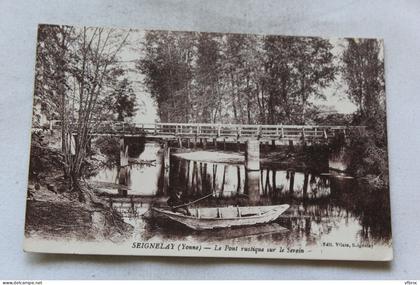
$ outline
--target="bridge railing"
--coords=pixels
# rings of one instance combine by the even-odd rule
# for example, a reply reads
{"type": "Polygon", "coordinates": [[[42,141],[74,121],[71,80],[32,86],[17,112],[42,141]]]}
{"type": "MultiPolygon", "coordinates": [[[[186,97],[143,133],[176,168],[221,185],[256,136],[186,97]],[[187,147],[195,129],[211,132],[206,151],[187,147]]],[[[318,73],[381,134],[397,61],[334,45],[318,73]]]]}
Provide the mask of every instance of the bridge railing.
{"type": "MultiPolygon", "coordinates": [[[[141,134],[152,136],[206,137],[211,138],[225,137],[228,138],[252,137],[261,138],[272,138],[297,139],[302,137],[315,139],[328,138],[334,136],[338,133],[344,133],[364,129],[364,127],[334,126],[286,125],[243,125],[233,124],[229,125],[217,124],[206,124],[164,123],[135,124],[119,123],[111,128],[117,133],[122,133],[141,134]]],[[[111,130],[109,126],[104,128],[99,127],[97,131],[108,132],[111,130]]]]}
{"type": "MultiPolygon", "coordinates": [[[[186,123],[144,123],[146,124],[106,121],[98,124],[91,131],[92,134],[125,135],[143,135],[161,137],[165,136],[176,137],[198,137],[215,138],[222,137],[227,138],[254,137],[252,138],[295,139],[301,138],[316,139],[329,138],[334,136],[339,133],[345,133],[364,130],[365,126],[330,126],[326,125],[322,126],[318,125],[260,125],[224,124],[208,124],[186,123]]],[[[61,122],[57,121],[53,124],[59,128],[61,122]]],[[[72,129],[76,129],[75,125],[72,129]]]]}

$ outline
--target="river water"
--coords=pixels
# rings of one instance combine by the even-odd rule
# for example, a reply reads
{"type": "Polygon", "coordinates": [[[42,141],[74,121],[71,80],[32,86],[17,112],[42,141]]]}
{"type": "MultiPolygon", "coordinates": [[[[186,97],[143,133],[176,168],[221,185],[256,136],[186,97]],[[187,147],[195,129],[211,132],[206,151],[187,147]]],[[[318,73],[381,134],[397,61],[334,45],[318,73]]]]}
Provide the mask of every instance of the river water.
{"type": "Polygon", "coordinates": [[[204,160],[202,155],[186,154],[175,154],[171,156],[169,166],[165,164],[161,146],[156,143],[146,143],[143,152],[137,157],[131,157],[129,166],[122,168],[114,167],[102,169],[89,180],[103,186],[99,190],[110,196],[114,207],[123,214],[125,221],[133,225],[135,229],[133,238],[140,240],[165,240],[210,241],[226,240],[233,241],[269,243],[290,246],[308,246],[335,240],[362,245],[387,244],[391,237],[391,232],[388,194],[372,189],[365,184],[346,176],[334,175],[323,169],[305,169],[279,168],[262,164],[261,171],[246,171],[239,155],[216,152],[209,152],[204,160]],[[277,220],[269,225],[205,232],[195,232],[177,224],[161,224],[150,216],[148,210],[150,206],[165,206],[170,193],[179,190],[191,201],[212,193],[209,198],[202,201],[191,207],[218,206],[273,205],[286,203],[292,206],[277,220]],[[224,155],[233,159],[223,159],[224,155]]]}

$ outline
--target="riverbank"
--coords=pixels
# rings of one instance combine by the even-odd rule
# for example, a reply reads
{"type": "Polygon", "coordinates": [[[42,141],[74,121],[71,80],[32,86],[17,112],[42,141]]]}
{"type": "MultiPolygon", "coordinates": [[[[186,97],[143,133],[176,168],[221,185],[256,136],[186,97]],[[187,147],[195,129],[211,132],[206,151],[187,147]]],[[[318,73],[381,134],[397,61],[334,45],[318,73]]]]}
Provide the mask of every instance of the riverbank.
{"type": "MultiPolygon", "coordinates": [[[[32,135],[31,148],[30,169],[28,185],[25,232],[26,237],[40,237],[48,239],[101,240],[121,241],[131,235],[132,226],[124,222],[121,216],[108,205],[105,200],[97,195],[92,187],[82,180],[80,184],[80,191],[70,191],[69,181],[63,177],[63,158],[61,151],[60,134],[56,132],[34,132],[32,135]]],[[[86,161],[86,173],[91,173],[106,165],[106,157],[95,151],[86,161]]]]}
{"type": "Polygon", "coordinates": [[[91,196],[84,202],[79,202],[77,195],[63,190],[58,180],[56,183],[60,187],[43,186],[30,180],[27,202],[26,214],[25,235],[28,237],[40,237],[50,239],[82,240],[87,241],[98,240],[109,240],[115,242],[122,241],[130,236],[133,230],[132,226],[124,222],[120,214],[110,208],[102,198],[98,197],[88,189],[89,186],[85,183],[81,183],[82,191],[91,196]]]}

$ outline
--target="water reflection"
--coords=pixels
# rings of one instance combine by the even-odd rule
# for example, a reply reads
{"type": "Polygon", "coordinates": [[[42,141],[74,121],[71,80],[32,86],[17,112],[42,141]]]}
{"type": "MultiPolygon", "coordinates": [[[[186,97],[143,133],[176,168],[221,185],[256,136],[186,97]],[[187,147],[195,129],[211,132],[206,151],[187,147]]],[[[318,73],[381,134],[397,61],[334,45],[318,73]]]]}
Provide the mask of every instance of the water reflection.
{"type": "Polygon", "coordinates": [[[163,167],[163,158],[160,154],[160,147],[156,144],[145,144],[145,150],[138,157],[129,157],[129,165],[122,167],[115,167],[103,168],[93,177],[89,179],[92,181],[106,183],[113,183],[116,185],[115,189],[106,189],[105,191],[111,194],[118,194],[122,196],[132,195],[153,196],[158,195],[161,176],[161,172],[163,167]]]}
{"type": "Polygon", "coordinates": [[[316,199],[331,195],[330,179],[326,176],[308,172],[299,172],[289,169],[276,169],[264,168],[259,171],[247,171],[243,165],[237,165],[218,163],[202,162],[182,159],[175,157],[171,157],[170,185],[170,191],[180,190],[189,197],[193,198],[200,197],[206,194],[213,193],[215,197],[221,198],[238,197],[247,196],[250,205],[268,205],[279,201],[287,197],[316,199]]]}
{"type": "Polygon", "coordinates": [[[391,237],[388,190],[379,191],[352,179],[343,179],[322,174],[312,169],[301,171],[264,167],[259,171],[246,171],[244,166],[240,164],[214,163],[195,160],[187,160],[172,155],[169,163],[165,162],[163,147],[155,143],[146,143],[144,151],[137,157],[130,157],[128,167],[103,169],[90,181],[115,184],[116,187],[104,189],[107,193],[126,199],[120,210],[128,222],[136,227],[136,237],[144,239],[155,238],[163,239],[184,238],[198,240],[243,239],[249,242],[256,239],[290,245],[311,245],[328,238],[357,243],[388,242],[391,237]],[[266,205],[287,203],[292,206],[277,222],[265,227],[249,228],[246,232],[251,234],[244,234],[242,229],[219,230],[210,234],[198,233],[176,224],[163,226],[140,217],[139,213],[144,213],[150,205],[164,206],[170,192],[180,190],[191,200],[213,193],[212,197],[197,203],[194,207],[229,205],[266,205]]]}

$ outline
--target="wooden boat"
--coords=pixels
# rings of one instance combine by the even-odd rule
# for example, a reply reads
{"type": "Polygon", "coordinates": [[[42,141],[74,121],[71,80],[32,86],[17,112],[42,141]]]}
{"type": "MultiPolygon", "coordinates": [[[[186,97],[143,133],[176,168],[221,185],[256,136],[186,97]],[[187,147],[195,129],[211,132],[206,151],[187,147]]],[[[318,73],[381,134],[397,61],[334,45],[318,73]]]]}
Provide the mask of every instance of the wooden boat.
{"type": "Polygon", "coordinates": [[[238,207],[232,207],[234,206],[215,208],[196,208],[190,210],[191,216],[165,209],[159,208],[152,208],[152,211],[160,216],[163,216],[173,221],[175,221],[195,230],[204,230],[220,228],[225,228],[241,226],[245,226],[265,224],[275,220],[290,207],[287,203],[282,205],[264,206],[238,207]]]}

